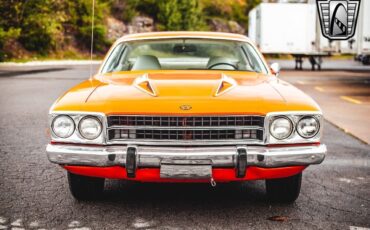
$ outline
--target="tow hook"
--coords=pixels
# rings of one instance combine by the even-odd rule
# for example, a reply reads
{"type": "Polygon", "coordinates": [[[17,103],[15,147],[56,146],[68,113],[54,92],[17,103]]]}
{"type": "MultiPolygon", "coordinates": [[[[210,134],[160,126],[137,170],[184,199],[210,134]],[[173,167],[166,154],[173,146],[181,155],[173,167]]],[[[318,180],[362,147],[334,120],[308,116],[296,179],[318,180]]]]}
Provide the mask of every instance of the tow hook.
{"type": "Polygon", "coordinates": [[[210,178],[210,183],[212,187],[216,187],[216,184],[217,186],[215,179],[214,181],[213,177],[210,178]]]}

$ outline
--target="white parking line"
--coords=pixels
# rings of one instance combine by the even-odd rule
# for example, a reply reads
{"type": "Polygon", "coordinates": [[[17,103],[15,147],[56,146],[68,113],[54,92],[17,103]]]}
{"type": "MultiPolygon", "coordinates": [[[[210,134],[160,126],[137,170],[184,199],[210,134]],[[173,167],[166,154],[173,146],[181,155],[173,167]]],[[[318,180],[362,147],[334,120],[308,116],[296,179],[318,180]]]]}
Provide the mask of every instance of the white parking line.
{"type": "Polygon", "coordinates": [[[316,90],[320,92],[324,92],[324,89],[322,87],[316,86],[315,89],[316,90]]]}
{"type": "Polygon", "coordinates": [[[341,96],[340,98],[346,101],[356,104],[362,104],[362,102],[360,101],[347,96],[341,96]]]}
{"type": "Polygon", "coordinates": [[[348,228],[351,230],[370,230],[370,228],[363,227],[351,226],[348,228]]]}

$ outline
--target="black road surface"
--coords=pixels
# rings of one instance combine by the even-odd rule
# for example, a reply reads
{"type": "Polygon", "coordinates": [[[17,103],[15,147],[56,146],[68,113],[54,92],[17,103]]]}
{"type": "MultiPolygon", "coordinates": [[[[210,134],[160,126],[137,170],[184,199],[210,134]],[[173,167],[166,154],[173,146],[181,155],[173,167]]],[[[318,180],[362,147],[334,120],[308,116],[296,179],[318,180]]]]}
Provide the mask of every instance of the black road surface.
{"type": "Polygon", "coordinates": [[[327,144],[329,150],[328,155],[323,164],[309,167],[304,173],[301,195],[295,203],[290,205],[270,203],[266,200],[263,181],[250,182],[241,184],[220,184],[213,188],[208,184],[152,184],[126,183],[122,181],[107,181],[105,195],[102,200],[91,202],[79,202],[73,199],[69,192],[66,177],[66,172],[58,166],[48,162],[45,152],[45,146],[49,140],[46,133],[48,109],[57,97],[69,88],[87,77],[88,67],[68,67],[70,68],[35,72],[24,71],[17,74],[1,74],[0,79],[0,229],[139,229],[325,229],[343,229],[370,228],[370,157],[370,147],[347,135],[329,123],[325,123],[325,132],[323,142],[327,144]]]}

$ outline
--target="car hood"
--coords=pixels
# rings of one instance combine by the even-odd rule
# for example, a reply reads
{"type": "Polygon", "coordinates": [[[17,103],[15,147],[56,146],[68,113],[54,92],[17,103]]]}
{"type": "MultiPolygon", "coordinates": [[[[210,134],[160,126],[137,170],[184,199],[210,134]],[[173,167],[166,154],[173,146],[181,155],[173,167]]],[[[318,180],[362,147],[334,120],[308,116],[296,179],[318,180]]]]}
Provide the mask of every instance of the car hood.
{"type": "Polygon", "coordinates": [[[233,71],[136,71],[134,72],[120,72],[106,74],[84,82],[71,89],[56,102],[52,109],[56,111],[78,111],[101,112],[107,114],[233,114],[256,114],[263,115],[269,112],[284,111],[318,111],[319,107],[312,99],[293,86],[272,76],[256,73],[233,71]]]}

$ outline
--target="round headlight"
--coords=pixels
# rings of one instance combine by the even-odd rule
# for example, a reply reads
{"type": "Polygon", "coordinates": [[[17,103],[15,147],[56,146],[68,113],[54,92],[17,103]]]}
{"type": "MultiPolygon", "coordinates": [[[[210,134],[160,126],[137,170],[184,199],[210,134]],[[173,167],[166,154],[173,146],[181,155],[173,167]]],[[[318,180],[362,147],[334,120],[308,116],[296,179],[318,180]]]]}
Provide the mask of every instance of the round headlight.
{"type": "Polygon", "coordinates": [[[79,131],[82,137],[91,140],[95,139],[101,134],[102,128],[101,122],[95,117],[89,116],[85,116],[87,117],[82,118],[79,123],[79,131]]]}
{"type": "Polygon", "coordinates": [[[73,133],[75,129],[75,125],[74,122],[71,117],[64,115],[59,115],[52,121],[52,125],[51,125],[53,133],[58,137],[61,138],[66,138],[70,137],[73,133]]]}
{"type": "Polygon", "coordinates": [[[272,122],[270,126],[270,134],[275,138],[279,140],[285,139],[286,138],[290,136],[293,130],[293,125],[291,121],[288,118],[284,117],[276,117],[272,122]]]}
{"type": "Polygon", "coordinates": [[[297,131],[300,136],[304,138],[311,138],[315,136],[318,132],[320,128],[320,125],[317,119],[313,117],[309,116],[310,117],[303,117],[297,124],[297,131]]]}

